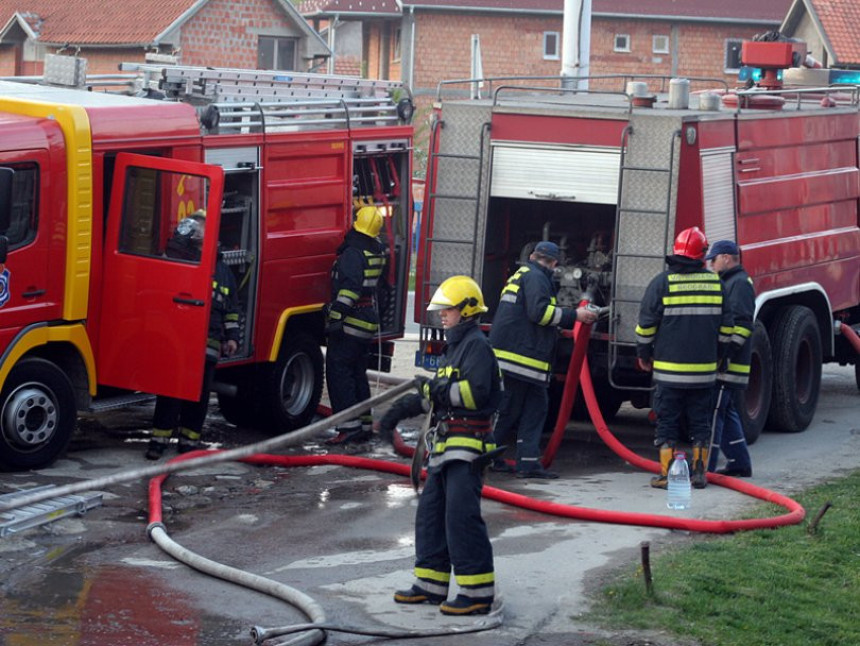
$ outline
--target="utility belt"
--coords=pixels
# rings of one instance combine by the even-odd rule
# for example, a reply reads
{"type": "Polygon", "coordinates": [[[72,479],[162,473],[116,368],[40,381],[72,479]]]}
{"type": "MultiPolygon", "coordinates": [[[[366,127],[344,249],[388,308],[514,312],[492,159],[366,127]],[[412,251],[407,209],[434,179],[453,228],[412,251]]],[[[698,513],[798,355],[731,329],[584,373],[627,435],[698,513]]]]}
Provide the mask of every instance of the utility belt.
{"type": "Polygon", "coordinates": [[[477,435],[486,434],[492,432],[492,426],[489,419],[466,418],[446,418],[439,421],[436,430],[437,434],[445,435],[451,433],[465,433],[477,435]]]}

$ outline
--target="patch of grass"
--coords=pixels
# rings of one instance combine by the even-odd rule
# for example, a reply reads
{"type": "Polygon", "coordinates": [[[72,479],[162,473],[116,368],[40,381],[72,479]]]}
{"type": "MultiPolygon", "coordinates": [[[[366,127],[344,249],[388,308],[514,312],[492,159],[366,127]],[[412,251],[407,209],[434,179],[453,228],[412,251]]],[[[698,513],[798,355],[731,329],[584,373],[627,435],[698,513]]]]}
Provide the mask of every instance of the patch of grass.
{"type": "MultiPolygon", "coordinates": [[[[653,596],[646,593],[641,569],[623,572],[600,592],[589,615],[579,618],[611,628],[661,630],[708,645],[734,646],[846,646],[860,643],[860,470],[843,479],[817,487],[796,498],[808,512],[804,522],[796,526],[740,533],[729,537],[707,538],[654,557],[652,553],[653,596]],[[828,500],[832,505],[812,534],[808,530],[810,521],[828,500]]],[[[762,509],[750,515],[761,518],[762,509]]]]}

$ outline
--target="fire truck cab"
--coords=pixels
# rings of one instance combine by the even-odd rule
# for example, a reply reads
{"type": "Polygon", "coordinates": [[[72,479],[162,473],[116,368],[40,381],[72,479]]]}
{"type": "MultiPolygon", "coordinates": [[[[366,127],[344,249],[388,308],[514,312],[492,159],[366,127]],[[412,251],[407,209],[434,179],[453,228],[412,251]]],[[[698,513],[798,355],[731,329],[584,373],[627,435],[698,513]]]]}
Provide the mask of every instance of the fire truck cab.
{"type": "MultiPolygon", "coordinates": [[[[641,407],[650,405],[650,375],[636,370],[635,335],[639,304],[650,279],[663,270],[677,232],[698,225],[710,240],[736,240],[758,296],[751,379],[742,412],[748,441],[755,441],[763,427],[797,432],[807,428],[816,410],[823,362],[858,363],[857,354],[838,332],[840,323],[860,327],[860,159],[860,92],[857,85],[831,86],[834,70],[801,69],[806,47],[796,42],[749,42],[744,47],[745,62],[761,72],[762,81],[734,90],[719,82],[621,75],[588,79],[589,90],[536,79],[485,79],[490,98],[467,100],[455,96],[474,80],[439,85],[430,145],[425,214],[417,264],[415,319],[422,323],[422,348],[416,362],[431,367],[441,339],[440,323],[422,309],[438,284],[451,274],[470,274],[481,284],[490,310],[484,320],[491,326],[503,284],[542,239],[558,242],[564,256],[556,271],[559,303],[574,307],[586,296],[610,314],[594,326],[587,356],[603,414],[611,416],[626,399],[641,407]]],[[[564,380],[572,343],[561,340],[556,367],[556,391],[564,380]]]]}
{"type": "Polygon", "coordinates": [[[403,85],[340,77],[139,65],[128,77],[137,94],[157,99],[14,81],[0,81],[0,432],[0,468],[37,468],[51,463],[69,443],[78,411],[96,411],[128,404],[158,394],[196,400],[200,394],[214,264],[218,256],[233,271],[238,289],[241,335],[239,352],[219,364],[215,384],[222,413],[229,422],[284,431],[305,425],[316,412],[323,386],[323,306],[330,298],[329,274],[336,249],[352,224],[353,204],[377,204],[386,216],[382,236],[390,251],[386,285],[380,300],[382,355],[403,331],[409,244],[412,129],[410,96],[403,85]],[[200,260],[169,258],[165,247],[179,220],[203,208],[207,214],[200,260]]]}

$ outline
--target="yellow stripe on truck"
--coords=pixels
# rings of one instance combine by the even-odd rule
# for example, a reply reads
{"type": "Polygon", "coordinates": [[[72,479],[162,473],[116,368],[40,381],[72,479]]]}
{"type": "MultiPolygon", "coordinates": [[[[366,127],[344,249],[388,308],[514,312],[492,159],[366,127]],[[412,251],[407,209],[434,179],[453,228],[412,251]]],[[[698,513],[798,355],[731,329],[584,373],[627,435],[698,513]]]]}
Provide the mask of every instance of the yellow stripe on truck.
{"type": "Polygon", "coordinates": [[[61,127],[65,141],[67,169],[67,197],[68,201],[65,281],[63,304],[63,318],[70,321],[86,319],[87,313],[92,244],[93,179],[92,156],[92,139],[89,121],[86,111],[80,106],[57,104],[11,97],[0,98],[0,110],[24,116],[52,119],[61,127]]]}

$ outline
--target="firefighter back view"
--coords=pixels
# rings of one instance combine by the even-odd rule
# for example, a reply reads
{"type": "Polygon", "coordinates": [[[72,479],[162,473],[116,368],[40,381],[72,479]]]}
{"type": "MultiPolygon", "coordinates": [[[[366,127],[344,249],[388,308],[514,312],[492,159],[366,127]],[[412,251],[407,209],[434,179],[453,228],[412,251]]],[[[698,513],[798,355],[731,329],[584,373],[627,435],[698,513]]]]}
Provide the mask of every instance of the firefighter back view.
{"type": "MultiPolygon", "coordinates": [[[[239,313],[235,280],[228,266],[219,258],[216,263],[212,286],[212,305],[210,314],[203,380],[200,398],[193,402],[159,395],[156,400],[152,434],[145,457],[151,460],[158,460],[162,456],[174,434],[178,431],[178,449],[180,453],[201,448],[200,440],[208,406],[211,385],[218,360],[222,355],[231,356],[238,350],[239,330],[239,313]]],[[[181,261],[199,261],[205,229],[205,211],[200,210],[181,220],[166,247],[166,256],[181,261]]]]}
{"type": "Polygon", "coordinates": [[[693,444],[692,483],[697,489],[706,487],[712,405],[712,395],[719,363],[726,353],[732,332],[731,314],[723,303],[723,288],[718,275],[704,268],[704,260],[708,245],[705,235],[695,226],[679,233],[674,243],[673,254],[666,257],[668,268],[652,279],[641,302],[637,328],[637,365],[641,369],[652,373],[656,387],[653,404],[657,417],[655,443],[659,448],[661,473],[650,481],[652,487],[667,489],[669,467],[684,424],[693,444]]]}
{"type": "MultiPolygon", "coordinates": [[[[338,249],[331,276],[332,300],[328,307],[326,322],[327,349],[326,354],[326,383],[333,414],[341,411],[369,398],[370,390],[367,374],[370,344],[379,330],[379,319],[376,299],[386,260],[385,248],[377,238],[383,223],[383,215],[376,206],[364,206],[357,210],[353,226],[338,249]]],[[[372,437],[372,417],[370,410],[360,417],[343,423],[336,428],[338,434],[325,442],[330,445],[340,445],[366,441],[372,437]]]]}

